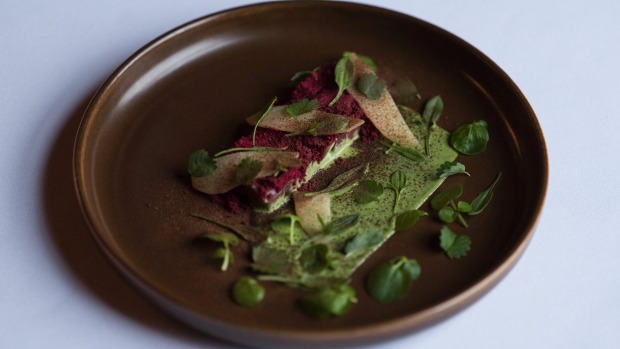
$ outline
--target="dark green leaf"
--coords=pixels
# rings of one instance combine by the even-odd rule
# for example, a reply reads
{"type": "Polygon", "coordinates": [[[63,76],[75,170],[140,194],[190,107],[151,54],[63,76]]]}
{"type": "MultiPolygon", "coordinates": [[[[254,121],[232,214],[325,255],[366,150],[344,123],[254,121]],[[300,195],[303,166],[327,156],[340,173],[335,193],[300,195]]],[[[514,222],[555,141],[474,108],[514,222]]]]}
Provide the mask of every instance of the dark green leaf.
{"type": "Polygon", "coordinates": [[[417,279],[421,272],[420,266],[416,260],[409,259],[404,256],[382,263],[370,273],[366,281],[366,289],[373,298],[381,303],[389,303],[403,299],[410,291],[413,281],[417,279]]]}
{"type": "Polygon", "coordinates": [[[493,196],[493,190],[495,186],[501,177],[501,173],[499,173],[489,187],[478,195],[471,203],[471,211],[467,214],[471,215],[475,215],[480,214],[484,210],[491,200],[493,196]]]}
{"type": "Polygon", "coordinates": [[[355,291],[353,288],[347,285],[338,286],[325,288],[311,292],[305,296],[300,301],[300,305],[306,314],[316,318],[327,318],[333,316],[339,316],[343,315],[351,308],[353,304],[357,302],[355,291]]]}
{"type": "Polygon", "coordinates": [[[392,96],[396,103],[404,105],[409,105],[417,100],[421,99],[421,97],[417,87],[410,79],[405,79],[398,82],[391,93],[392,96]]]}
{"type": "Polygon", "coordinates": [[[291,116],[296,116],[307,113],[319,108],[321,103],[316,99],[312,99],[310,100],[305,98],[297,101],[291,104],[286,107],[286,112],[291,116]]]}
{"type": "Polygon", "coordinates": [[[360,233],[349,239],[345,245],[344,250],[345,254],[348,254],[375,246],[381,243],[384,239],[384,234],[379,231],[369,230],[360,233]]]}
{"type": "Polygon", "coordinates": [[[249,185],[256,177],[260,172],[262,168],[262,164],[260,161],[249,158],[246,158],[241,161],[235,172],[235,178],[236,182],[242,185],[249,185]]]}
{"type": "Polygon", "coordinates": [[[463,191],[463,188],[461,184],[458,184],[443,191],[435,196],[431,201],[431,207],[435,210],[439,210],[447,205],[450,201],[455,199],[461,196],[463,191]]]}
{"type": "Polygon", "coordinates": [[[441,230],[440,239],[440,246],[446,253],[450,259],[458,259],[465,256],[471,248],[471,239],[466,235],[459,235],[450,230],[448,227],[444,226],[441,230]]]}
{"type": "Polygon", "coordinates": [[[217,168],[217,164],[215,160],[209,156],[208,152],[203,149],[190,153],[188,160],[188,171],[192,177],[202,177],[210,175],[217,168]]]}
{"type": "Polygon", "coordinates": [[[487,128],[487,123],[481,120],[470,124],[466,124],[461,126],[454,131],[450,138],[450,143],[452,147],[460,153],[466,155],[476,155],[481,153],[484,151],[489,140],[489,134],[487,128]]]}
{"type": "Polygon", "coordinates": [[[385,152],[386,154],[393,150],[402,156],[410,160],[415,161],[419,161],[424,160],[425,157],[419,151],[414,148],[406,146],[402,146],[396,143],[397,142],[387,143],[386,141],[380,140],[379,142],[389,148],[385,152]]]}
{"type": "Polygon", "coordinates": [[[357,225],[360,221],[360,214],[352,214],[335,219],[328,223],[324,224],[321,219],[320,221],[322,225],[323,234],[329,235],[334,234],[338,234],[345,233],[352,228],[357,225]]]}
{"type": "Polygon", "coordinates": [[[338,87],[338,91],[335,97],[329,104],[329,107],[336,103],[346,88],[347,88],[353,84],[355,77],[355,67],[352,61],[347,57],[342,57],[336,65],[334,75],[335,73],[335,81],[338,87]]]}
{"type": "Polygon", "coordinates": [[[428,125],[432,125],[436,124],[436,123],[444,109],[444,105],[443,101],[440,96],[434,96],[427,102],[423,111],[422,116],[424,120],[428,125]]]}
{"type": "Polygon", "coordinates": [[[254,279],[248,276],[243,276],[235,282],[232,293],[234,300],[241,306],[249,308],[253,307],[262,301],[264,297],[265,293],[265,289],[254,279]]]}
{"type": "Polygon", "coordinates": [[[302,250],[301,255],[299,260],[300,264],[304,270],[312,274],[320,272],[328,267],[329,263],[328,259],[329,247],[324,244],[315,244],[317,245],[312,245],[302,250]]]}
{"type": "Polygon", "coordinates": [[[451,223],[455,221],[457,217],[457,213],[453,208],[449,206],[445,206],[439,210],[438,215],[440,220],[445,223],[451,223]]]}
{"type": "Polygon", "coordinates": [[[376,181],[372,180],[363,180],[359,182],[359,183],[353,195],[356,202],[360,204],[368,204],[377,200],[383,193],[384,189],[382,184],[376,181]]]}
{"type": "Polygon", "coordinates": [[[385,81],[379,78],[375,74],[369,73],[364,73],[359,79],[356,86],[359,91],[366,96],[369,100],[374,100],[378,99],[382,95],[386,88],[386,84],[385,81]]]}
{"type": "Polygon", "coordinates": [[[277,99],[277,97],[274,97],[267,106],[263,108],[263,109],[260,113],[260,115],[254,127],[252,135],[252,145],[255,146],[255,141],[256,133],[260,123],[263,119],[271,110],[277,99]]]}
{"type": "Polygon", "coordinates": [[[320,194],[327,193],[331,193],[352,185],[357,183],[368,170],[369,168],[369,163],[364,163],[364,164],[354,167],[335,177],[325,189],[316,192],[306,193],[305,196],[314,196],[320,194]]]}
{"type": "Polygon", "coordinates": [[[402,231],[406,230],[410,228],[418,221],[421,216],[428,216],[426,212],[419,210],[411,210],[400,213],[396,216],[395,223],[395,231],[402,231]]]}
{"type": "Polygon", "coordinates": [[[449,161],[444,162],[439,168],[436,174],[438,178],[444,178],[448,177],[452,175],[461,174],[466,174],[467,176],[471,175],[465,170],[465,165],[462,164],[455,160],[451,162],[449,161]]]}

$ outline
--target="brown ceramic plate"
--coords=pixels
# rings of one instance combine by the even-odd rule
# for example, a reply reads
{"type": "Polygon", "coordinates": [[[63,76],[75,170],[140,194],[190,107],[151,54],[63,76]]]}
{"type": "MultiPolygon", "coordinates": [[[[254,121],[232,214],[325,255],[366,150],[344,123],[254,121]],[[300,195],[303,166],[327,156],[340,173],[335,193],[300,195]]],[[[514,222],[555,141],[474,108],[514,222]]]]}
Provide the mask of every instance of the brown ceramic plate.
{"type": "MultiPolygon", "coordinates": [[[[78,134],[75,152],[75,183],[86,219],[103,250],[127,278],[160,306],[192,326],[228,340],[255,345],[280,346],[365,343],[411,332],[461,310],[491,288],[516,262],[531,237],[544,200],[548,168],[544,140],[535,115],[515,84],[489,59],[464,41],[424,21],[383,9],[348,3],[322,2],[283,2],[244,7],[204,17],[171,31],[141,49],[114,72],[97,93],[87,110],[78,134]],[[219,272],[217,263],[209,258],[213,246],[196,243],[193,237],[207,229],[205,223],[189,217],[190,212],[217,210],[204,196],[191,189],[186,171],[187,154],[197,149],[221,150],[231,145],[244,118],[260,109],[274,95],[286,91],[292,74],[337,59],[345,49],[367,54],[388,74],[411,77],[425,98],[440,94],[447,105],[440,125],[451,131],[464,122],[485,119],[490,126],[491,142],[482,156],[460,158],[473,176],[450,178],[448,183],[463,182],[465,189],[464,198],[470,200],[488,185],[500,170],[503,175],[491,204],[483,214],[470,219],[473,247],[467,258],[451,261],[437,249],[440,223],[432,218],[419,223],[413,231],[395,235],[355,273],[353,283],[360,301],[346,316],[320,321],[306,317],[294,304],[300,292],[277,284],[268,284],[266,300],[251,311],[234,304],[229,295],[230,286],[241,274],[248,274],[248,246],[241,246],[232,271],[219,272]],[[384,306],[370,299],[362,287],[365,275],[381,261],[402,255],[418,259],[424,271],[405,300],[384,306]]],[[[466,231],[455,225],[456,232],[466,231]]]]}

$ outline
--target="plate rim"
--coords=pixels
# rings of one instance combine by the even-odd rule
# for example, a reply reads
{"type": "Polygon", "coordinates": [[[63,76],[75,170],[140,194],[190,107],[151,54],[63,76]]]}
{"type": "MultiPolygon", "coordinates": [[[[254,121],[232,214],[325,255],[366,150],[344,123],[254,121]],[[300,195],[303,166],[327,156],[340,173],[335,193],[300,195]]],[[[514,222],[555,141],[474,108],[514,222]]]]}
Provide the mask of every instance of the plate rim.
{"type": "Polygon", "coordinates": [[[202,331],[234,342],[248,344],[248,340],[241,340],[237,337],[240,332],[254,340],[260,345],[301,345],[366,343],[401,335],[424,328],[457,313],[470,305],[486,294],[507,275],[521,257],[533,236],[542,213],[547,192],[549,176],[549,163],[546,143],[537,117],[529,103],[514,81],[495,63],[481,51],[458,36],[434,24],[408,14],[377,6],[352,2],[319,0],[310,2],[271,1],[229,8],[194,19],[170,29],[144,45],[131,55],[109,75],[93,96],[85,111],[78,127],[73,150],[73,181],[80,209],[92,235],[99,247],[122,275],[148,298],[183,322],[202,331]],[[379,16],[397,16],[422,26],[452,40],[482,61],[488,67],[492,69],[497,76],[516,96],[535,129],[532,134],[536,136],[543,167],[536,169],[542,174],[539,182],[541,194],[532,210],[536,214],[529,218],[515,248],[492,270],[470,286],[442,302],[406,316],[347,329],[311,331],[286,330],[249,327],[223,321],[213,317],[195,313],[192,309],[184,307],[181,301],[161,290],[136,270],[100,236],[93,218],[95,211],[84,197],[87,185],[82,173],[85,141],[89,134],[90,124],[95,119],[108,91],[137,62],[151,51],[193,29],[207,25],[211,22],[221,20],[250,11],[267,11],[284,7],[289,7],[325,6],[363,9],[379,16]],[[223,333],[217,334],[187,319],[193,314],[221,329],[223,333]]]}

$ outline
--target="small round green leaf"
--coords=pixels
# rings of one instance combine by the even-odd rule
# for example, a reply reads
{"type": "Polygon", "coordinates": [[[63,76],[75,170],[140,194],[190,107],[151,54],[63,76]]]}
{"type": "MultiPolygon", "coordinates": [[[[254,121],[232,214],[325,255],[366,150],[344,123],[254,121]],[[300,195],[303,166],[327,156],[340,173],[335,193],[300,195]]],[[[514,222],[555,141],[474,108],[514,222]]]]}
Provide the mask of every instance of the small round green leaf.
{"type": "Polygon", "coordinates": [[[489,135],[486,122],[482,120],[463,125],[453,132],[450,138],[450,143],[452,147],[460,153],[466,155],[476,155],[482,153],[486,148],[487,143],[489,140],[489,135]]]}
{"type": "Polygon", "coordinates": [[[234,284],[232,291],[234,300],[240,305],[248,308],[253,307],[257,304],[261,302],[264,297],[265,293],[265,289],[254,279],[247,276],[243,276],[234,284]]]}
{"type": "Polygon", "coordinates": [[[452,207],[448,206],[447,206],[438,211],[438,215],[441,221],[447,223],[451,223],[455,221],[457,217],[457,213],[452,207]]]}

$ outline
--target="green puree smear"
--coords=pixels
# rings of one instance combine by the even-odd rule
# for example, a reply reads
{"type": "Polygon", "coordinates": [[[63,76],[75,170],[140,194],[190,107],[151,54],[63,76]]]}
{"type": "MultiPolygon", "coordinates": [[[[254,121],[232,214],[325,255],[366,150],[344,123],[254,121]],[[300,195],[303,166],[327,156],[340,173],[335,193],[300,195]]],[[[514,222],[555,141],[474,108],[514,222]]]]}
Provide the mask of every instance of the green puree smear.
{"type": "MultiPolygon", "coordinates": [[[[372,159],[368,172],[363,176],[362,180],[373,180],[386,186],[394,172],[400,171],[407,176],[408,183],[402,190],[397,207],[394,209],[395,191],[386,188],[376,201],[361,205],[355,198],[358,187],[354,187],[345,193],[331,198],[332,222],[336,223],[344,220],[355,221],[339,229],[332,229],[328,226],[324,226],[323,232],[313,236],[308,236],[297,222],[285,219],[286,222],[273,224],[267,228],[269,237],[253,249],[254,266],[256,270],[265,273],[258,279],[284,282],[294,286],[313,288],[335,287],[348,281],[355,270],[395,232],[394,224],[396,215],[405,211],[418,209],[443,182],[446,178],[438,178],[436,174],[442,164],[456,159],[457,153],[448,145],[449,133],[436,126],[430,134],[429,142],[430,153],[420,161],[413,161],[393,151],[385,152],[387,148],[379,145],[370,151],[377,154],[368,154],[369,150],[365,150],[365,155],[372,159]]],[[[423,126],[413,125],[412,132],[421,139],[426,135],[423,126]]],[[[349,160],[362,153],[357,151],[349,160]]]]}

